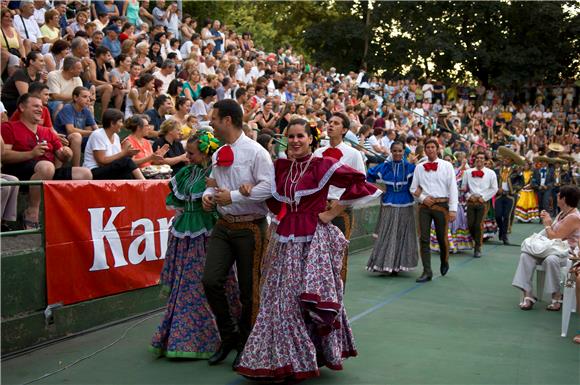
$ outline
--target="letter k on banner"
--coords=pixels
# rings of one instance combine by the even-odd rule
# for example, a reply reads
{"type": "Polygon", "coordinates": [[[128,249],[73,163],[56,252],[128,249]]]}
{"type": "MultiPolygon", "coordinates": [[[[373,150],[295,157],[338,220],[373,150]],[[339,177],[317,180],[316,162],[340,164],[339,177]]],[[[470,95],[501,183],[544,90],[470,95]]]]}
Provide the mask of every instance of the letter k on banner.
{"type": "Polygon", "coordinates": [[[174,212],[165,208],[165,198],[169,191],[167,181],[52,181],[44,183],[44,190],[46,235],[45,240],[48,303],[69,304],[158,284],[167,245],[169,226],[174,212]]]}

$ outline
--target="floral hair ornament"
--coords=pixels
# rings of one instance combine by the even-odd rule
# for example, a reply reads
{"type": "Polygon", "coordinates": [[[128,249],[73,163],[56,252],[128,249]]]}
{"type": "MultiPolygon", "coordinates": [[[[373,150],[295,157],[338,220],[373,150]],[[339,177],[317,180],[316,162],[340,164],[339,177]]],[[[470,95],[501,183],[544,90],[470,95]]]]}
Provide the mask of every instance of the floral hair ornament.
{"type": "Polygon", "coordinates": [[[214,153],[220,146],[220,142],[214,136],[211,132],[202,132],[199,137],[199,150],[206,155],[210,155],[214,153]]]}

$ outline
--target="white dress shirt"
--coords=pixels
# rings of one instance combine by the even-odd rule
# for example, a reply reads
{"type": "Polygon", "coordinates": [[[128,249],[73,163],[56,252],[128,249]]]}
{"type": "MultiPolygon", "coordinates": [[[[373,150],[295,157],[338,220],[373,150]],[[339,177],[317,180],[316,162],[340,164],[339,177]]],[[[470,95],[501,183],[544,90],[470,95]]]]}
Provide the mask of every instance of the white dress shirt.
{"type": "MultiPolygon", "coordinates": [[[[264,201],[272,196],[272,190],[271,185],[274,180],[274,167],[269,153],[259,144],[249,138],[242,132],[241,136],[230,146],[234,155],[234,160],[232,166],[217,166],[217,158],[219,150],[212,156],[212,171],[210,177],[216,179],[218,187],[230,190],[232,203],[226,206],[217,206],[218,212],[224,215],[245,215],[256,214],[265,216],[268,210],[264,201]],[[249,184],[253,185],[250,196],[243,196],[239,191],[241,184],[249,184]]],[[[215,192],[215,188],[206,188],[204,195],[211,195],[215,192]]]]}
{"type": "Polygon", "coordinates": [[[419,187],[423,190],[417,200],[421,203],[429,196],[433,198],[449,198],[449,211],[457,212],[458,202],[458,191],[455,173],[452,163],[437,158],[434,162],[438,164],[437,171],[426,171],[424,166],[428,161],[416,167],[414,173],[413,181],[410,189],[411,193],[415,193],[419,187]]]}
{"type": "Polygon", "coordinates": [[[485,203],[489,200],[497,193],[498,189],[497,177],[494,171],[485,167],[481,170],[485,175],[481,178],[472,176],[472,172],[478,170],[475,168],[471,168],[464,172],[462,183],[462,188],[467,190],[466,194],[467,200],[473,195],[482,197],[485,203]]]}
{"type": "MultiPolygon", "coordinates": [[[[366,174],[365,162],[364,161],[361,152],[355,149],[351,146],[343,142],[341,142],[338,146],[334,147],[342,152],[343,156],[340,160],[340,162],[351,167],[356,170],[360,171],[361,173],[366,174]]],[[[328,200],[339,200],[342,195],[346,189],[333,186],[330,186],[328,196],[328,200]]],[[[314,156],[323,157],[323,153],[332,146],[326,146],[316,150],[314,153],[314,156]]]]}

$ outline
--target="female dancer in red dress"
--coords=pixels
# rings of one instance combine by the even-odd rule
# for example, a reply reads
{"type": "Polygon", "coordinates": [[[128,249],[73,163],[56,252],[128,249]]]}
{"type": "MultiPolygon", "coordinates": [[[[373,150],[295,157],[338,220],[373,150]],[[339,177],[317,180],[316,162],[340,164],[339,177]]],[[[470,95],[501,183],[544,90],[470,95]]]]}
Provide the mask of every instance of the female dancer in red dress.
{"type": "Polygon", "coordinates": [[[342,211],[344,205],[368,201],[381,195],[374,185],[366,183],[364,174],[329,157],[318,158],[312,155],[310,145],[313,139],[305,120],[298,119],[289,123],[287,132],[289,159],[279,159],[275,165],[275,182],[272,187],[273,198],[267,202],[270,209],[276,216],[278,224],[273,230],[269,246],[264,260],[259,314],[236,369],[238,373],[250,378],[274,380],[289,378],[300,379],[318,376],[320,366],[324,365],[335,370],[342,370],[342,362],[345,358],[356,355],[354,340],[348,321],[343,303],[343,285],[340,274],[344,252],[348,242],[338,228],[329,222],[342,211]],[[327,210],[327,193],[330,185],[346,189],[338,203],[327,210]]]}

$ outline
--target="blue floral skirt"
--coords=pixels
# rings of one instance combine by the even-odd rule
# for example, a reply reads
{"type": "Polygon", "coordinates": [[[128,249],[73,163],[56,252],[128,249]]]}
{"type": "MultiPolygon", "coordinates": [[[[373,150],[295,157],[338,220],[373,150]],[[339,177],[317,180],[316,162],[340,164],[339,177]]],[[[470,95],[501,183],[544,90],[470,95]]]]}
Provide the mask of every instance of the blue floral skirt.
{"type": "MultiPolygon", "coordinates": [[[[186,358],[207,359],[219,348],[220,340],[216,323],[206,298],[202,282],[208,238],[206,234],[192,238],[188,237],[178,238],[170,233],[163,269],[161,273],[160,282],[163,292],[168,294],[167,308],[161,323],[153,336],[150,350],[158,355],[173,358],[186,358]]],[[[239,300],[239,292],[234,266],[226,283],[226,291],[233,317],[239,318],[241,311],[241,304],[239,300]]]]}

